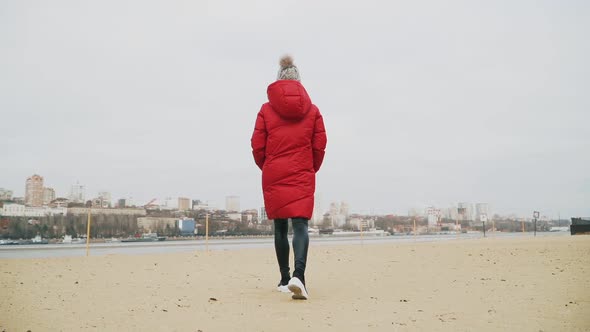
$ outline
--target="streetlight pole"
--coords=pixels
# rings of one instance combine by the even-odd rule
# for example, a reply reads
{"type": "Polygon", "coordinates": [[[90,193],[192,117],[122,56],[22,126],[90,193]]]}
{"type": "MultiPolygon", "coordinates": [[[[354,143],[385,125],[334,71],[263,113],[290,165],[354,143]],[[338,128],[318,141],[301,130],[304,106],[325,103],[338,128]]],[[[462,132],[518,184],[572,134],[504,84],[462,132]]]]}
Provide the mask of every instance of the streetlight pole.
{"type": "Polygon", "coordinates": [[[459,236],[459,213],[457,213],[457,217],[455,219],[455,236],[456,234],[458,238],[459,236]]]}
{"type": "Polygon", "coordinates": [[[206,237],[206,251],[209,252],[209,215],[210,214],[206,213],[206,231],[205,229],[206,237]]]}
{"type": "Polygon", "coordinates": [[[459,219],[460,217],[462,222],[463,220],[464,208],[458,207],[457,209],[457,213],[456,228],[457,236],[459,236],[461,231],[459,227],[459,219]]]}
{"type": "Polygon", "coordinates": [[[534,236],[536,237],[537,224],[537,220],[539,217],[540,213],[538,211],[534,211],[533,213],[534,223],[534,236]]]}
{"type": "Polygon", "coordinates": [[[88,208],[87,225],[87,229],[86,248],[86,256],[89,256],[90,235],[91,227],[91,207],[88,208]]]}
{"type": "Polygon", "coordinates": [[[483,226],[483,233],[485,239],[486,236],[486,230],[485,223],[487,219],[487,214],[481,214],[480,217],[481,222],[482,220],[483,226]]]}
{"type": "Polygon", "coordinates": [[[361,244],[363,244],[363,221],[361,221],[363,220],[359,221],[360,231],[360,236],[361,244]]]}

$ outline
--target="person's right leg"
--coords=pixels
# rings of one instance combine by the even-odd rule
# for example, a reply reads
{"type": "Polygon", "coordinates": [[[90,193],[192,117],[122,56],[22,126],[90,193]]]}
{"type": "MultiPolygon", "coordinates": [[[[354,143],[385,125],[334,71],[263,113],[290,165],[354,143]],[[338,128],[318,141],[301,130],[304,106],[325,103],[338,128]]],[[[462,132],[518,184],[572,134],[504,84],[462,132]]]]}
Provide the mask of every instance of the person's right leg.
{"type": "Polygon", "coordinates": [[[280,285],[287,285],[290,279],[289,256],[290,247],[288,239],[288,219],[274,219],[274,236],[275,250],[278,264],[280,269],[281,277],[280,285]]]}
{"type": "Polygon", "coordinates": [[[291,292],[293,292],[292,298],[305,300],[308,299],[308,295],[305,284],[305,272],[309,242],[308,229],[308,220],[304,218],[292,218],[293,232],[294,233],[293,240],[293,247],[295,259],[295,266],[292,279],[290,281],[288,287],[291,292]]]}
{"type": "Polygon", "coordinates": [[[295,262],[294,267],[293,277],[299,278],[304,285],[305,283],[305,272],[307,257],[309,243],[308,226],[308,220],[304,218],[292,218],[293,234],[293,246],[295,262]]]}

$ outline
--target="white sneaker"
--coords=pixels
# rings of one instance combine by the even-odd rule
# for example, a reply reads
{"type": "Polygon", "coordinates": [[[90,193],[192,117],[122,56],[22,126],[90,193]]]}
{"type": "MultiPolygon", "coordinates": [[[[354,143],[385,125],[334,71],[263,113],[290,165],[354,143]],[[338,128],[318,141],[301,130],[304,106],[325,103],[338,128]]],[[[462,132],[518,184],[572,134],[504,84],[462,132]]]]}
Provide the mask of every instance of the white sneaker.
{"type": "Polygon", "coordinates": [[[280,283],[277,287],[277,291],[285,293],[291,293],[291,292],[288,287],[288,285],[280,285],[280,283]]]}
{"type": "Polygon", "coordinates": [[[308,294],[302,282],[296,277],[292,277],[294,278],[291,278],[288,285],[288,289],[293,293],[292,298],[293,299],[298,299],[307,300],[308,298],[308,294]]]}

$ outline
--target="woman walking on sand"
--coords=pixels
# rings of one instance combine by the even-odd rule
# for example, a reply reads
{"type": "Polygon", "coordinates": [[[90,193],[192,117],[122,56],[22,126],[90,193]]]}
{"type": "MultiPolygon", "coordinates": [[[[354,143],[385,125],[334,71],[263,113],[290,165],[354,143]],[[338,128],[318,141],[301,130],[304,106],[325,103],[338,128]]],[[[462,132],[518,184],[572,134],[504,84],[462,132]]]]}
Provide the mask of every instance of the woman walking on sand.
{"type": "Polygon", "coordinates": [[[258,114],[251,142],[255,162],[262,171],[262,184],[266,211],[269,219],[274,219],[275,250],[281,276],[277,290],[284,292],[293,292],[292,299],[307,299],[308,295],[305,285],[305,270],[309,243],[308,230],[308,221],[312,215],[314,204],[315,174],[320,168],[324,157],[327,140],[322,116],[318,108],[314,105],[300,81],[299,73],[290,56],[281,57],[277,80],[267,87],[268,102],[264,104],[258,114]],[[294,271],[291,279],[289,263],[288,219],[291,219],[293,231],[294,271]]]}

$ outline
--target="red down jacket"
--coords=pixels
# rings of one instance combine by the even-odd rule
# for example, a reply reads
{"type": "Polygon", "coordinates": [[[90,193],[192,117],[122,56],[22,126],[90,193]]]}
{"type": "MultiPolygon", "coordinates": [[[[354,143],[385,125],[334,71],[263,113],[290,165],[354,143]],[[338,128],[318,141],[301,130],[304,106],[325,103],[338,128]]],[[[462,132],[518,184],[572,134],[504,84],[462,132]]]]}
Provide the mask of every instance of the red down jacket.
{"type": "Polygon", "coordinates": [[[255,162],[262,171],[262,184],[266,211],[269,219],[300,217],[310,219],[313,213],[315,185],[315,173],[320,169],[324,156],[327,140],[323,120],[318,108],[312,104],[311,100],[302,84],[294,80],[279,80],[269,85],[267,92],[269,102],[265,103],[258,114],[251,142],[255,162]]]}

